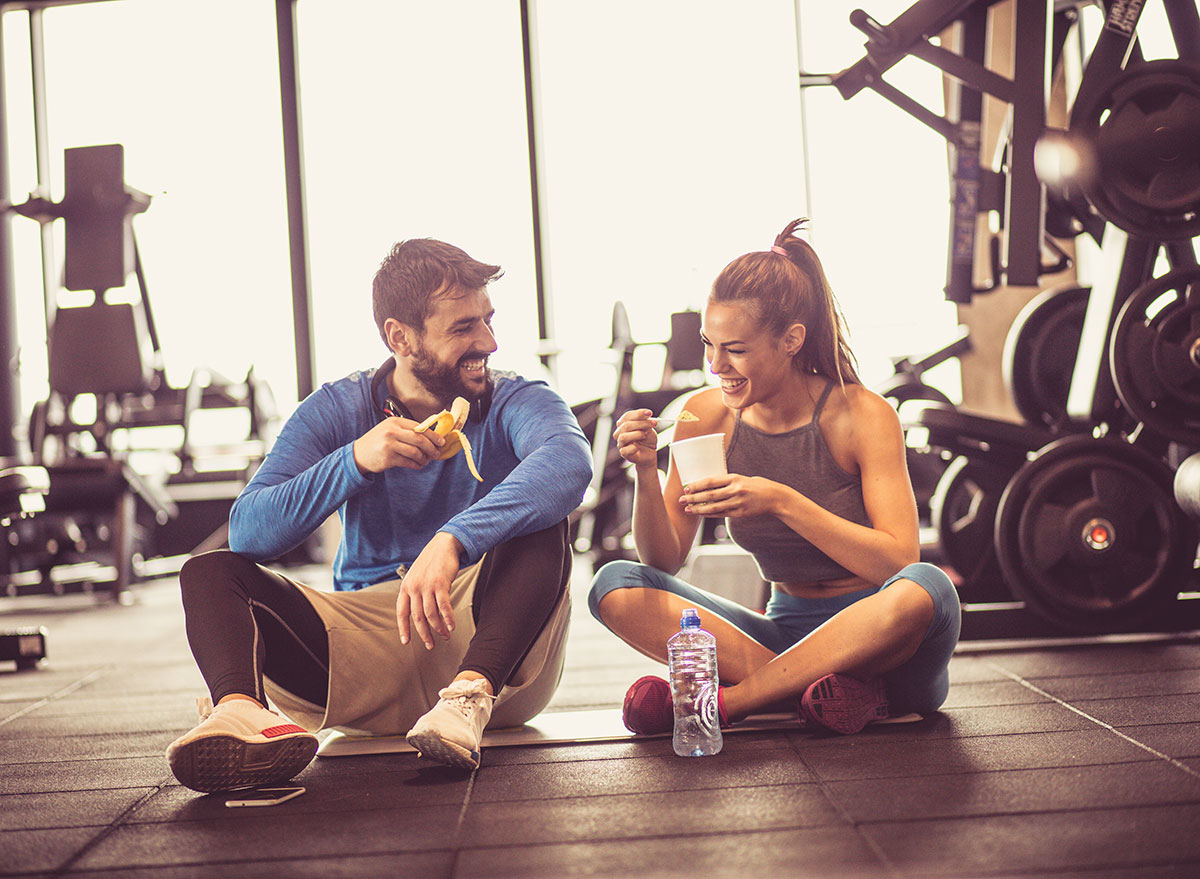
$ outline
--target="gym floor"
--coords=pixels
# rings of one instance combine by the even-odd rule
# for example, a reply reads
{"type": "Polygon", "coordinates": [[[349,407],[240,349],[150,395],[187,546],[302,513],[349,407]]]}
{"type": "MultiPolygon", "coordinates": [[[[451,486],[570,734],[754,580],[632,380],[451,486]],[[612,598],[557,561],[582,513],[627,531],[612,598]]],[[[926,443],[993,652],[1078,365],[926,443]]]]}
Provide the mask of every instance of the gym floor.
{"type": "MultiPolygon", "coordinates": [[[[225,809],[223,795],[201,796],[176,785],[162,755],[167,743],[194,723],[194,697],[203,690],[186,645],[175,583],[168,579],[138,584],[133,606],[118,606],[81,595],[0,600],[0,630],[39,624],[49,630],[47,662],[25,673],[0,662],[0,875],[144,877],[454,876],[923,876],[1192,877],[1200,868],[1200,632],[1164,639],[965,650],[953,660],[951,694],[942,712],[919,723],[871,727],[852,737],[821,737],[795,729],[729,734],[722,754],[705,760],[675,758],[668,739],[488,749],[474,774],[424,764],[413,754],[319,758],[298,777],[308,794],[272,809],[225,809]]],[[[575,580],[575,611],[564,679],[550,711],[618,710],[626,685],[655,667],[601,629],[585,612],[588,570],[580,563],[575,580]]]]}

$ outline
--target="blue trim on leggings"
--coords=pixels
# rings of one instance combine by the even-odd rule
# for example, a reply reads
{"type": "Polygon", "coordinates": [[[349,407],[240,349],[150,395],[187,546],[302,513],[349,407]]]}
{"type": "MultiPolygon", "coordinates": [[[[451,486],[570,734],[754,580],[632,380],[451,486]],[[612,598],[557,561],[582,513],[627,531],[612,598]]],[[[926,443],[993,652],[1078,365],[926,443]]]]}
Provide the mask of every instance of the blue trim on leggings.
{"type": "Polygon", "coordinates": [[[892,714],[934,712],[944,701],[949,687],[948,664],[959,637],[961,616],[957,592],[944,571],[929,563],[916,563],[905,567],[882,585],[828,598],[799,598],[774,589],[764,613],[755,612],[738,603],[702,590],[651,566],[628,561],[609,562],[596,573],[588,599],[589,611],[603,624],[598,608],[600,600],[612,590],[623,588],[651,588],[675,594],[699,609],[708,609],[777,655],[784,652],[841,610],[866,597],[881,591],[900,579],[907,579],[923,587],[934,602],[934,615],[923,640],[913,657],[884,676],[892,714]]]}

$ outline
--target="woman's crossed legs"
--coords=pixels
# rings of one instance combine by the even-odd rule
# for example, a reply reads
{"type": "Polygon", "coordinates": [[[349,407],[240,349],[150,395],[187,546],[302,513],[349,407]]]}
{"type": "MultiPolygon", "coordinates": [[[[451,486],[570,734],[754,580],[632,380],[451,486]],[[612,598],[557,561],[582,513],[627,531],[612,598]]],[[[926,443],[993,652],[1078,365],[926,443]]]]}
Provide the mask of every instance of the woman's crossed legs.
{"type": "Polygon", "coordinates": [[[883,677],[893,713],[934,712],[944,700],[948,687],[947,665],[958,640],[960,617],[957,595],[947,576],[935,566],[920,563],[904,568],[882,586],[828,599],[800,599],[775,591],[764,615],[699,589],[652,567],[629,562],[612,562],[597,573],[588,602],[595,617],[642,654],[666,662],[666,642],[677,630],[681,611],[688,607],[702,608],[702,624],[716,636],[725,712],[731,721],[784,702],[794,703],[811,684],[829,673],[840,673],[863,681],[883,677]]]}

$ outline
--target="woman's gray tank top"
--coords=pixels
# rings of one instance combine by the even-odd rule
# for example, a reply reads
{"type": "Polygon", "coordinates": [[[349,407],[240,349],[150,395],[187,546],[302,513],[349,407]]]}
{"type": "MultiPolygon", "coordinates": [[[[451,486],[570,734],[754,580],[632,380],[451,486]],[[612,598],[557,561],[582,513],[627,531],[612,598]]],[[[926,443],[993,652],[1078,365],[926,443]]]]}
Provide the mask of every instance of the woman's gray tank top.
{"type": "MultiPolygon", "coordinates": [[[[830,381],[818,401],[810,423],[780,434],[768,434],[744,423],[740,416],[736,420],[726,457],[728,472],[751,476],[760,476],[790,486],[823,508],[852,522],[869,526],[870,522],[865,509],[860,478],[843,470],[829,451],[819,426],[819,417],[834,384],[830,381]]],[[[733,542],[753,555],[764,579],[774,582],[818,582],[843,578],[853,575],[773,515],[726,518],[727,531],[733,542]]]]}

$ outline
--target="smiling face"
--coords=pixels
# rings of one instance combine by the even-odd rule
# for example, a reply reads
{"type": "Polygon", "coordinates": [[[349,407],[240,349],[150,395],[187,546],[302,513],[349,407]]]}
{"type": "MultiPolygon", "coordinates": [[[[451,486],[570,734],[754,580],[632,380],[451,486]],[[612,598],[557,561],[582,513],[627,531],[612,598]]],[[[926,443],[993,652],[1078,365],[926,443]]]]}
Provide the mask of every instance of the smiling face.
{"type": "Polygon", "coordinates": [[[416,333],[412,345],[410,371],[435,397],[447,406],[458,395],[474,401],[483,396],[489,385],[487,365],[488,356],[498,348],[491,326],[494,310],[485,288],[474,291],[437,296],[423,330],[416,333]]]}
{"type": "Polygon", "coordinates": [[[701,334],[710,371],[720,379],[724,404],[732,409],[740,410],[756,403],[769,402],[779,393],[788,389],[788,382],[796,377],[792,356],[804,343],[804,326],[796,323],[782,338],[773,338],[771,333],[761,325],[753,309],[744,302],[714,302],[710,300],[705,309],[701,334]]]}

